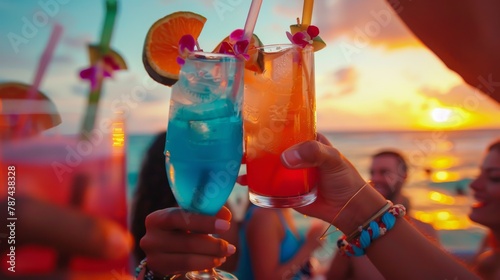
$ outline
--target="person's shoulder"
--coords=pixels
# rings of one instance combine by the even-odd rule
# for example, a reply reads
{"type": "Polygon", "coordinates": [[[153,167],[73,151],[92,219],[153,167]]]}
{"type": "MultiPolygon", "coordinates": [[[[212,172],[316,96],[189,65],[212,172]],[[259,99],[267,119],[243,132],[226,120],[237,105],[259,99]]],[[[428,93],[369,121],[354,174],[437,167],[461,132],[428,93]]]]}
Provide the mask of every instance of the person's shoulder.
{"type": "Polygon", "coordinates": [[[281,224],[279,216],[277,211],[273,209],[259,208],[254,209],[252,214],[248,221],[246,229],[247,236],[260,236],[265,235],[269,237],[270,235],[282,237],[284,233],[281,224]]]}
{"type": "Polygon", "coordinates": [[[279,214],[279,210],[256,207],[253,212],[248,222],[248,228],[257,228],[262,231],[274,231],[278,228],[282,228],[279,214]]]}
{"type": "Polygon", "coordinates": [[[277,209],[270,209],[266,208],[256,207],[253,211],[252,218],[262,220],[274,220],[279,219],[279,214],[277,209]]]}

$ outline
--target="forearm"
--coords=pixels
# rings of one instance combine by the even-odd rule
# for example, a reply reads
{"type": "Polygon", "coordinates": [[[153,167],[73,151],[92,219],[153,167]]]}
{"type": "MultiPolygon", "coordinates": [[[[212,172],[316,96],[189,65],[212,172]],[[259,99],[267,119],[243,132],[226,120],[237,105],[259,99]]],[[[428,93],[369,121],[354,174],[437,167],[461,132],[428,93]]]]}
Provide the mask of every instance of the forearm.
{"type": "MultiPolygon", "coordinates": [[[[463,265],[449,255],[427,239],[425,236],[420,233],[404,218],[398,218],[395,223],[394,227],[388,231],[385,235],[375,240],[366,250],[368,256],[372,262],[383,275],[388,279],[409,279],[408,275],[414,279],[477,279],[477,277],[463,265]]],[[[343,233],[348,235],[356,231],[356,228],[362,225],[381,209],[385,200],[381,200],[380,194],[373,188],[369,187],[362,190],[357,196],[353,198],[339,216],[337,222],[337,226],[343,233]]]]}
{"type": "Polygon", "coordinates": [[[388,279],[479,279],[479,277],[468,270],[465,266],[445,252],[431,243],[404,219],[398,219],[394,227],[383,236],[373,242],[367,249],[367,255],[380,272],[388,279]]]}
{"type": "Polygon", "coordinates": [[[384,197],[371,187],[358,187],[364,183],[362,178],[354,167],[338,150],[334,149],[325,137],[319,134],[318,142],[308,141],[289,148],[282,155],[282,160],[285,166],[292,168],[317,167],[320,173],[318,188],[318,197],[314,203],[296,210],[302,213],[328,221],[333,220],[331,223],[349,237],[339,243],[341,249],[349,255],[363,255],[366,250],[371,261],[387,279],[478,279],[478,276],[467,270],[467,268],[430,242],[405,220],[397,217],[404,216],[405,210],[399,206],[394,207],[383,213],[388,204],[384,197]]]}
{"type": "Polygon", "coordinates": [[[342,256],[337,250],[337,252],[331,262],[330,267],[327,273],[327,279],[331,280],[344,279],[349,279],[350,269],[350,261],[348,257],[342,256]]]}

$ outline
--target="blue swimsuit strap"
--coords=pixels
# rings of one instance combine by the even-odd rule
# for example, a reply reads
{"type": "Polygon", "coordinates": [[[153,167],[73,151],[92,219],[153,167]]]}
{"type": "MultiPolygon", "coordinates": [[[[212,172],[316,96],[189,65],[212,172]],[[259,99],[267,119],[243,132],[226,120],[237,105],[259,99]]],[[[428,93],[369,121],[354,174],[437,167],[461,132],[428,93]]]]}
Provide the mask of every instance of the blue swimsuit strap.
{"type": "Polygon", "coordinates": [[[284,230],[285,234],[280,246],[281,250],[280,257],[280,262],[285,262],[292,258],[299,250],[303,243],[303,239],[296,236],[288,225],[284,216],[281,210],[278,214],[284,230]]]}

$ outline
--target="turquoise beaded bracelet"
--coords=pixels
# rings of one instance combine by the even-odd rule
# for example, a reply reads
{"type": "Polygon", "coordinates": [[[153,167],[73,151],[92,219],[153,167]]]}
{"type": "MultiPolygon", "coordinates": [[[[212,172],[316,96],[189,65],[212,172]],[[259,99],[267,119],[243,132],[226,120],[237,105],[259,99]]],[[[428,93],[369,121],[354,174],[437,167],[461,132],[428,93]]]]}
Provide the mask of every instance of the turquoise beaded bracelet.
{"type": "Polygon", "coordinates": [[[386,212],[376,219],[373,220],[368,223],[367,227],[361,229],[358,236],[350,241],[350,239],[344,235],[337,240],[337,245],[341,253],[348,256],[363,256],[366,252],[366,248],[375,240],[382,236],[393,227],[398,217],[403,217],[406,213],[406,209],[402,204],[397,204],[390,207],[386,212]]]}

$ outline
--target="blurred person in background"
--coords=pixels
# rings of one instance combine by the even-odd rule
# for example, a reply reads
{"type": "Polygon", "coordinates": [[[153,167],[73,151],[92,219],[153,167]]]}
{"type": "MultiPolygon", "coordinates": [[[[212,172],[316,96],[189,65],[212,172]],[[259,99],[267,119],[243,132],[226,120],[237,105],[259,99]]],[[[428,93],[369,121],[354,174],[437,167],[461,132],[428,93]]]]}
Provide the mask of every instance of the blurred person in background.
{"type": "MultiPolygon", "coordinates": [[[[394,150],[387,149],[378,152],[371,157],[370,176],[370,180],[373,187],[387,199],[397,204],[401,204],[405,206],[408,212],[411,212],[411,202],[409,198],[403,194],[403,189],[408,177],[408,164],[401,152],[394,150]]],[[[436,230],[431,225],[412,218],[412,222],[417,229],[432,240],[438,241],[438,236],[436,230]]]]}
{"type": "Polygon", "coordinates": [[[306,279],[312,275],[310,260],[312,253],[323,243],[318,239],[324,231],[324,226],[319,224],[312,224],[305,236],[298,231],[297,224],[293,216],[293,210],[289,208],[275,209],[261,208],[254,205],[251,205],[241,226],[240,233],[239,259],[237,269],[234,274],[239,280],[268,279],[306,279]]]}
{"type": "Polygon", "coordinates": [[[473,221],[487,227],[489,232],[485,239],[486,245],[480,248],[474,262],[474,266],[478,273],[485,279],[500,279],[500,184],[500,139],[490,145],[480,167],[480,174],[470,185],[474,197],[477,202],[472,205],[469,218],[473,221]]]}

